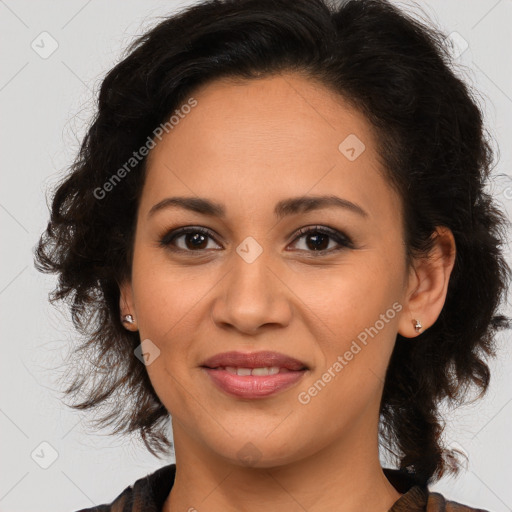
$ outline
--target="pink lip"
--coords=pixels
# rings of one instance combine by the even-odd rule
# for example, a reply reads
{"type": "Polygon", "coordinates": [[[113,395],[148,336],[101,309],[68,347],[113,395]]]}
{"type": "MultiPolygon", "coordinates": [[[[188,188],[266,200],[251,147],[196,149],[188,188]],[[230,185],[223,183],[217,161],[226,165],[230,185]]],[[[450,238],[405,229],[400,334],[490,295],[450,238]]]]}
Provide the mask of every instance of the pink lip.
{"type": "Polygon", "coordinates": [[[263,398],[288,388],[301,379],[307,369],[306,365],[296,359],[275,352],[263,351],[254,353],[230,352],[218,354],[208,359],[201,365],[204,370],[218,387],[225,392],[233,396],[250,399],[263,398]],[[279,367],[281,372],[274,375],[238,375],[228,372],[225,367],[259,368],[264,367],[279,367]]]}
{"type": "Polygon", "coordinates": [[[279,373],[275,375],[257,376],[254,375],[242,376],[229,373],[226,370],[205,368],[205,370],[216,385],[225,392],[231,395],[242,398],[251,399],[263,398],[283,390],[291,386],[301,379],[306,370],[289,371],[286,373],[279,373]]]}
{"type": "Polygon", "coordinates": [[[269,367],[276,366],[281,368],[285,368],[289,370],[301,370],[307,368],[305,364],[298,360],[277,352],[265,351],[247,353],[232,351],[218,354],[204,361],[201,366],[213,369],[226,366],[250,368],[269,367]]]}

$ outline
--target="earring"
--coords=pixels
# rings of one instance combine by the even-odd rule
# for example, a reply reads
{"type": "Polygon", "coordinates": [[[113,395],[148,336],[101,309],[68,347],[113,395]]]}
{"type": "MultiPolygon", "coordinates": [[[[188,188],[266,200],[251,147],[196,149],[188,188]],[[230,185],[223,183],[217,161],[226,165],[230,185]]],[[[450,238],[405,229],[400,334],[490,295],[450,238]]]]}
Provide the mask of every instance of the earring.
{"type": "Polygon", "coordinates": [[[122,316],[122,321],[123,323],[132,324],[134,323],[133,316],[129,314],[122,316]]]}
{"type": "Polygon", "coordinates": [[[422,328],[422,325],[420,321],[416,319],[414,321],[413,319],[414,327],[417,333],[419,333],[422,328]]]}

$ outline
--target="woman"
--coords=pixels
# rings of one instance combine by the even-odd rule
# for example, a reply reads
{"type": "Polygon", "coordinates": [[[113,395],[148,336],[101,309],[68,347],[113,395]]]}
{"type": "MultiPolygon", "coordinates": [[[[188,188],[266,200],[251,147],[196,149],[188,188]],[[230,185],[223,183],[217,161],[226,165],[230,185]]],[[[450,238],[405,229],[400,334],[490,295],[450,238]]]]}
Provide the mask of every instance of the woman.
{"type": "Polygon", "coordinates": [[[484,356],[493,355],[495,331],[508,325],[498,311],[510,272],[501,252],[505,219],[484,189],[492,158],[479,110],[466,85],[453,74],[442,35],[412,19],[383,0],[352,0],[334,8],[319,0],[228,0],[203,2],[165,20],[134,43],[125,59],[109,72],[102,84],[97,114],[69,176],[56,191],[49,225],[36,251],[40,270],[61,275],[53,300],[71,297],[74,322],[87,339],[77,354],[92,363],[94,370],[79,367],[69,394],[83,393],[77,408],[94,408],[113,398],[99,424],[113,426],[115,432],[139,432],[152,454],[166,454],[171,445],[165,432],[171,417],[176,463],[137,481],[110,504],[88,510],[158,511],[305,510],[312,511],[453,511],[457,505],[427,487],[442,475],[458,469],[455,453],[442,447],[439,405],[444,398],[462,402],[471,384],[484,393],[490,378],[484,356]],[[394,456],[398,469],[381,468],[379,446],[394,456]]]}

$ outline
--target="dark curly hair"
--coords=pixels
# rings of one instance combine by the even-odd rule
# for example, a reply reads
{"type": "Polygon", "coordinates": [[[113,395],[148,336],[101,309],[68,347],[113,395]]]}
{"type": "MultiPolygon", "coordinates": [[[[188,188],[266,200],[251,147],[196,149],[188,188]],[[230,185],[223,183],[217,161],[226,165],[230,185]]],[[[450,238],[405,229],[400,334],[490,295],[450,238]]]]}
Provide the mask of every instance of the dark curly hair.
{"type": "Polygon", "coordinates": [[[70,406],[81,409],[105,407],[96,424],[118,433],[139,432],[148,449],[157,457],[172,446],[165,431],[170,416],[153,389],[144,365],[133,354],[140,341],[139,334],[126,331],[120,321],[119,284],[130,275],[135,222],[145,174],[145,157],[119,179],[119,170],[146,141],[155,139],[155,130],[201,85],[222,77],[253,79],[287,71],[296,72],[337,92],[369,120],[377,136],[379,152],[390,184],[401,194],[408,261],[428,254],[436,227],[447,226],[453,233],[458,251],[444,306],[438,320],[413,343],[398,335],[386,376],[381,405],[381,441],[400,467],[413,472],[419,482],[429,483],[447,472],[458,472],[456,454],[442,446],[443,421],[439,409],[441,402],[464,403],[469,388],[475,385],[481,397],[489,386],[490,372],[485,359],[496,354],[496,331],[510,326],[509,319],[497,312],[507,293],[510,271],[502,251],[507,220],[484,189],[492,169],[494,157],[477,101],[468,87],[456,74],[444,34],[414,19],[384,0],[350,0],[329,4],[327,0],[206,0],[165,19],[130,45],[124,58],[107,73],[101,85],[97,111],[68,175],[58,186],[52,199],[50,220],[35,249],[36,268],[43,272],[58,273],[59,281],[49,300],[67,300],[81,341],[73,353],[77,357],[66,396],[83,395],[81,401],[70,406]]]}

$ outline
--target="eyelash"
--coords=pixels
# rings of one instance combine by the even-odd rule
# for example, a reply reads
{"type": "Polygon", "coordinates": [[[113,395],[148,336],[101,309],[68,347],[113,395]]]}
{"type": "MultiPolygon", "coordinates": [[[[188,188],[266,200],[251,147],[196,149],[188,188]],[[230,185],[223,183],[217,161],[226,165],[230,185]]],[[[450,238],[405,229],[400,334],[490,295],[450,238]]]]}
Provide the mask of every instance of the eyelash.
{"type": "MultiPolygon", "coordinates": [[[[304,227],[298,230],[292,243],[309,234],[321,234],[329,237],[337,243],[340,247],[333,249],[314,250],[304,251],[311,253],[312,257],[324,256],[342,250],[355,248],[351,239],[343,233],[331,228],[323,226],[311,226],[309,227],[304,227]]],[[[159,240],[159,245],[168,249],[174,252],[200,253],[209,249],[190,250],[173,247],[172,244],[177,238],[187,234],[201,234],[214,240],[219,245],[211,231],[206,228],[190,226],[192,227],[185,227],[174,230],[167,233],[159,240]]]]}

